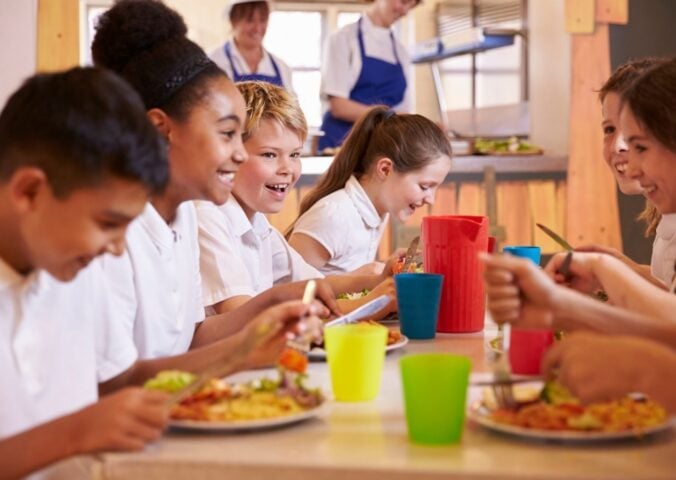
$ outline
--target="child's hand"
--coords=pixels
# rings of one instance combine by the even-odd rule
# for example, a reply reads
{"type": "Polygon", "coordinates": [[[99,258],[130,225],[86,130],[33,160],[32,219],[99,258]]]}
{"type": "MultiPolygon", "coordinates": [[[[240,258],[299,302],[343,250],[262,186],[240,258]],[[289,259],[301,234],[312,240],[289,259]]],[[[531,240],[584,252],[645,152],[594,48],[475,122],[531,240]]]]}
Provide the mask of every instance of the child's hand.
{"type": "Polygon", "coordinates": [[[361,300],[365,303],[383,295],[388,295],[391,299],[390,303],[371,318],[374,319],[381,319],[389,314],[398,310],[396,299],[396,290],[395,283],[392,277],[388,277],[382,282],[377,285],[368,295],[364,296],[361,300]]]}
{"type": "Polygon", "coordinates": [[[154,441],[160,437],[168,419],[169,395],[162,392],[135,387],[124,389],[102,398],[96,403],[79,411],[73,415],[73,423],[72,438],[65,440],[74,442],[77,454],[94,453],[104,451],[112,451],[141,450],[147,442],[154,441]]]}
{"type": "MultiPolygon", "coordinates": [[[[595,276],[593,269],[593,264],[601,254],[593,253],[589,253],[575,252],[572,256],[572,260],[569,267],[569,275],[568,286],[573,289],[582,293],[591,294],[603,288],[602,287],[595,276]]],[[[558,272],[564,262],[567,252],[563,252],[554,255],[545,267],[545,271],[558,283],[565,283],[566,279],[558,272]]]]}
{"type": "Polygon", "coordinates": [[[395,251],[388,259],[383,270],[382,275],[385,277],[391,276],[397,273],[401,272],[396,270],[398,265],[403,266],[404,259],[406,255],[406,249],[400,248],[395,251]]]}

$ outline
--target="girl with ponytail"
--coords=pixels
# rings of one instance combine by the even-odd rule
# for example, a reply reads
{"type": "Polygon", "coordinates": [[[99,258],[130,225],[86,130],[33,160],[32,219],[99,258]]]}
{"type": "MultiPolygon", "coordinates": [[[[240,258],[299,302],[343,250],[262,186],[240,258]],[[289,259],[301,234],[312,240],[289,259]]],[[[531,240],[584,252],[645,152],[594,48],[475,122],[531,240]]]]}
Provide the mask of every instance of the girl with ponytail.
{"type": "Polygon", "coordinates": [[[390,215],[403,222],[420,206],[433,204],[436,191],[451,168],[451,146],[444,132],[434,123],[421,115],[409,114],[397,114],[383,105],[371,109],[358,120],[330,167],[313,190],[308,193],[301,203],[299,216],[289,231],[289,243],[312,265],[325,274],[350,272],[374,261],[383,231],[390,215]]]}

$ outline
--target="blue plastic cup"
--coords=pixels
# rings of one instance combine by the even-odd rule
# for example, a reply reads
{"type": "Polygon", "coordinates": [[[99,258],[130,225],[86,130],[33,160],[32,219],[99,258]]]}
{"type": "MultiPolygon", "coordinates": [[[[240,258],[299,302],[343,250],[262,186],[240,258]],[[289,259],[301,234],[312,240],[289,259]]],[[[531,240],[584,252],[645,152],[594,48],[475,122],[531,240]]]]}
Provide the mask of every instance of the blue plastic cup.
{"type": "Polygon", "coordinates": [[[401,333],[410,339],[420,340],[431,339],[435,337],[443,278],[442,274],[422,273],[403,273],[394,276],[397,298],[401,333]]]}
{"type": "Polygon", "coordinates": [[[503,252],[519,257],[529,259],[539,266],[541,258],[541,250],[539,246],[503,246],[503,252]]]}

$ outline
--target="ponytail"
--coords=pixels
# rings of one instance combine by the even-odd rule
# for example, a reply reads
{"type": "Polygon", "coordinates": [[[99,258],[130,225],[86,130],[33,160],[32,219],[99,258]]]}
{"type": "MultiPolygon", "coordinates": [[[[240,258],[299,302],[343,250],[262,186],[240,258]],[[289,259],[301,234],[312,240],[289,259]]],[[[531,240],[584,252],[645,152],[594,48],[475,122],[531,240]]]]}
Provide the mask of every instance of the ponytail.
{"type": "Polygon", "coordinates": [[[315,204],[324,197],[344,187],[349,178],[353,175],[358,178],[367,173],[374,162],[382,158],[390,158],[396,172],[405,173],[423,168],[428,164],[443,155],[451,158],[451,147],[446,134],[433,122],[425,117],[415,114],[397,114],[386,106],[375,106],[369,110],[355,123],[329,168],[319,180],[317,185],[305,196],[301,202],[298,216],[286,232],[286,238],[290,237],[297,220],[315,204]]]}

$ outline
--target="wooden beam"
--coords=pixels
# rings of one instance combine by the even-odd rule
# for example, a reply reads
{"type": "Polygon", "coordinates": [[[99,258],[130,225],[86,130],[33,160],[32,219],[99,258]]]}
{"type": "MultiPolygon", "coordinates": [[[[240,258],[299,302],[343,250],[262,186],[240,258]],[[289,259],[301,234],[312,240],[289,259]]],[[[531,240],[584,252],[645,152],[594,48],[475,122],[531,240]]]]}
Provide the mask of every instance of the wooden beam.
{"type": "Polygon", "coordinates": [[[605,23],[620,24],[624,25],[628,23],[628,0],[596,0],[596,22],[601,23],[605,23]]]}
{"type": "Polygon", "coordinates": [[[38,6],[37,33],[37,71],[52,71],[61,70],[76,66],[80,63],[79,54],[79,0],[39,0],[38,6]]]}
{"type": "Polygon", "coordinates": [[[601,126],[602,121],[600,104],[596,92],[610,75],[609,37],[607,24],[598,24],[594,35],[572,35],[572,60],[568,179],[567,184],[567,236],[572,245],[598,243],[616,248],[622,249],[615,179],[602,158],[602,150],[603,138],[601,126]]]}
{"type": "Polygon", "coordinates": [[[570,33],[593,33],[595,24],[595,0],[565,0],[564,8],[566,31],[570,33]]]}

